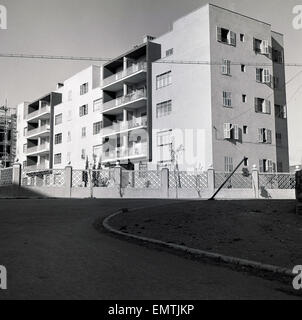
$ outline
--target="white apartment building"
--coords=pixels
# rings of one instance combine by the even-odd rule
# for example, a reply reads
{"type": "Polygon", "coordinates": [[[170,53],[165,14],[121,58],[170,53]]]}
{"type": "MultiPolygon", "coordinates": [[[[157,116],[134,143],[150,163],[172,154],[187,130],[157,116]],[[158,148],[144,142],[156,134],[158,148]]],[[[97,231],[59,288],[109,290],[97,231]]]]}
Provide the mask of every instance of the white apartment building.
{"type": "Polygon", "coordinates": [[[153,134],[152,163],[158,167],[170,167],[173,160],[173,152],[171,158],[171,149],[176,152],[180,169],[206,169],[212,166],[218,171],[229,172],[245,157],[249,158],[244,164],[250,171],[255,164],[261,171],[289,171],[289,161],[284,58],[283,35],[273,32],[270,24],[209,4],[176,21],[171,31],[154,40],[161,46],[162,63],[154,63],[152,69],[153,103],[152,114],[153,134]],[[169,61],[183,62],[185,63],[169,63],[169,61]]]}
{"type": "Polygon", "coordinates": [[[101,146],[101,140],[100,136],[102,123],[101,110],[102,103],[100,85],[100,66],[91,66],[68,79],[63,83],[58,91],[62,96],[62,103],[58,104],[54,109],[54,118],[53,155],[54,159],[53,168],[61,168],[70,165],[78,169],[85,169],[87,161],[90,163],[96,162],[96,166],[100,162],[101,156],[100,152],[101,146]]]}
{"type": "MultiPolygon", "coordinates": [[[[263,172],[289,172],[289,164],[283,35],[273,31],[270,24],[209,4],[176,21],[170,31],[157,38],[146,36],[143,43],[100,67],[93,66],[66,80],[57,91],[48,96],[56,101],[50,109],[49,149],[40,150],[48,137],[40,128],[48,122],[42,110],[45,97],[25,107],[27,130],[27,141],[26,166],[41,164],[49,156],[49,166],[54,169],[70,165],[77,169],[85,169],[87,162],[110,167],[119,163],[125,167],[130,163],[140,170],[177,167],[181,170],[206,170],[211,167],[218,171],[229,172],[245,157],[244,167],[251,170],[254,164],[263,172]],[[34,111],[34,117],[26,115],[34,111]]],[[[21,152],[25,138],[19,138],[18,159],[25,159],[21,152]]],[[[23,132],[24,123],[18,125],[18,132],[23,132]]]]}

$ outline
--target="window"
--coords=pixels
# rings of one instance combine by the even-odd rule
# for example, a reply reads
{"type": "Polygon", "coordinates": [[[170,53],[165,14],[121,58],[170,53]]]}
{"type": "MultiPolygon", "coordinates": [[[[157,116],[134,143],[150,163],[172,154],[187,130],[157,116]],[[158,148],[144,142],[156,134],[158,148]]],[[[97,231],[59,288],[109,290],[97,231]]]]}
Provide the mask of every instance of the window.
{"type": "Polygon", "coordinates": [[[260,98],[255,98],[255,109],[256,113],[271,114],[271,102],[268,100],[267,100],[260,98]]]}
{"type": "Polygon", "coordinates": [[[61,164],[62,162],[62,155],[60,152],[59,154],[55,154],[54,157],[54,164],[61,164]]]}
{"type": "Polygon", "coordinates": [[[259,161],[259,169],[261,173],[272,173],[276,170],[274,168],[275,166],[275,165],[272,160],[262,159],[260,160],[259,161]]]}
{"type": "Polygon", "coordinates": [[[97,122],[93,124],[93,135],[96,135],[100,133],[101,131],[102,126],[102,122],[97,122]]]}
{"type": "Polygon", "coordinates": [[[55,137],[55,144],[57,145],[62,143],[62,133],[58,134],[56,134],[55,137]]]}
{"type": "Polygon", "coordinates": [[[102,99],[97,99],[99,100],[95,100],[93,104],[93,112],[100,111],[101,109],[102,103],[102,99]]]}
{"type": "Polygon", "coordinates": [[[232,93],[230,92],[223,92],[223,106],[226,107],[232,107],[232,93]]]}
{"type": "Polygon", "coordinates": [[[244,34],[240,34],[240,40],[241,42],[245,42],[245,35],[244,34]]]}
{"type": "Polygon", "coordinates": [[[83,149],[81,151],[81,159],[84,160],[86,159],[86,151],[87,150],[83,149]]]}
{"type": "Polygon", "coordinates": [[[273,79],[274,89],[279,89],[279,84],[280,80],[279,82],[279,77],[274,76],[273,79]]]}
{"type": "Polygon", "coordinates": [[[88,105],[84,105],[79,108],[79,113],[80,117],[82,117],[86,115],[88,115],[88,105]]]}
{"type": "Polygon", "coordinates": [[[243,126],[243,134],[248,134],[248,126],[243,126]]]}
{"type": "Polygon", "coordinates": [[[88,89],[89,87],[88,83],[86,83],[80,86],[80,95],[84,95],[84,94],[88,93],[88,89]]]}
{"type": "Polygon", "coordinates": [[[241,67],[241,72],[246,72],[246,65],[242,64],[241,67]]]}
{"type": "Polygon", "coordinates": [[[27,133],[27,127],[25,127],[24,130],[23,134],[24,136],[25,137],[27,133]]]}
{"type": "Polygon", "coordinates": [[[244,94],[242,96],[242,102],[245,103],[247,102],[247,96],[248,95],[244,94]]]}
{"type": "Polygon", "coordinates": [[[273,61],[276,63],[283,64],[284,62],[283,52],[274,49],[272,55],[273,61]]]}
{"type": "Polygon", "coordinates": [[[24,144],[23,147],[23,153],[26,153],[27,151],[27,144],[24,144]]]}
{"type": "Polygon", "coordinates": [[[222,74],[225,75],[230,75],[231,73],[231,61],[229,60],[223,59],[222,66],[222,74]]]}
{"type": "Polygon", "coordinates": [[[247,157],[245,157],[244,162],[244,166],[247,167],[249,166],[249,161],[247,157]]]}
{"type": "Polygon", "coordinates": [[[276,142],[277,146],[282,146],[282,134],[280,133],[276,133],[276,142]]]}
{"type": "Polygon", "coordinates": [[[63,124],[62,123],[62,114],[59,114],[55,116],[55,125],[63,124]]]}
{"type": "Polygon", "coordinates": [[[172,100],[171,100],[157,104],[156,110],[157,118],[160,118],[168,115],[171,114],[172,110],[172,100]]]}
{"type": "Polygon", "coordinates": [[[156,88],[159,89],[170,85],[171,83],[172,85],[172,75],[171,71],[170,71],[163,74],[157,76],[156,79],[156,88]]]}
{"type": "Polygon", "coordinates": [[[231,140],[229,139],[235,140],[239,140],[239,126],[236,124],[225,123],[224,126],[224,139],[227,140],[231,140]]]}
{"type": "Polygon", "coordinates": [[[67,120],[70,121],[72,120],[72,110],[68,110],[68,113],[67,120]]]}
{"type": "Polygon", "coordinates": [[[86,138],[86,127],[83,127],[81,133],[82,138],[86,138]]]}
{"type": "Polygon", "coordinates": [[[257,39],[254,38],[254,51],[261,54],[268,55],[269,53],[269,41],[265,40],[261,40],[257,39]]]}
{"type": "Polygon", "coordinates": [[[260,83],[264,83],[269,84],[271,83],[271,79],[270,70],[268,69],[256,68],[256,81],[260,83]]]}
{"type": "Polygon", "coordinates": [[[277,165],[277,172],[283,172],[283,163],[282,162],[278,162],[277,165]]]}
{"type": "Polygon", "coordinates": [[[236,46],[236,33],[233,32],[227,29],[222,28],[218,27],[217,28],[217,41],[220,42],[234,46],[236,46]]]}
{"type": "Polygon", "coordinates": [[[264,128],[260,128],[262,129],[258,129],[258,133],[259,137],[258,138],[258,142],[261,143],[272,144],[272,131],[268,129],[264,128]]]}
{"type": "Polygon", "coordinates": [[[166,50],[166,57],[168,57],[172,55],[173,55],[174,51],[174,49],[172,48],[168,50],[166,50]]]}
{"type": "Polygon", "coordinates": [[[233,172],[234,168],[233,163],[233,158],[231,157],[225,157],[224,160],[225,173],[229,173],[233,172]]]}
{"type": "Polygon", "coordinates": [[[276,105],[275,106],[275,116],[281,119],[286,119],[287,117],[287,110],[286,106],[276,105]]]}
{"type": "Polygon", "coordinates": [[[172,143],[172,131],[165,131],[163,132],[159,132],[157,135],[157,146],[159,147],[169,145],[172,143]]]}

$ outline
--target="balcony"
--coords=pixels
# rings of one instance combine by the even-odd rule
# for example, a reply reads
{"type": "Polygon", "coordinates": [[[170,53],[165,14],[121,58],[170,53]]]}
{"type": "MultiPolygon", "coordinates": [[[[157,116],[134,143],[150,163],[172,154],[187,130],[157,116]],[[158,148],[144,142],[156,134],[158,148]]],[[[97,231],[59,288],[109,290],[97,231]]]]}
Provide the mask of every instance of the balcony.
{"type": "Polygon", "coordinates": [[[146,158],[148,154],[148,152],[147,143],[141,143],[143,144],[138,144],[134,146],[129,148],[121,147],[113,149],[106,153],[106,152],[103,153],[102,160],[103,163],[122,161],[134,160],[137,159],[146,158]]]}
{"type": "Polygon", "coordinates": [[[26,118],[27,121],[30,121],[44,119],[48,119],[50,115],[51,111],[51,108],[49,104],[45,102],[41,101],[40,100],[39,108],[37,111],[29,113],[26,118]]]}
{"type": "Polygon", "coordinates": [[[50,132],[50,125],[48,124],[49,125],[45,125],[32,130],[28,130],[26,135],[27,139],[32,139],[40,137],[44,137],[49,136],[50,132]]]}
{"type": "Polygon", "coordinates": [[[120,113],[121,109],[125,107],[127,107],[127,109],[137,109],[142,107],[146,104],[147,96],[147,92],[144,88],[144,90],[138,90],[132,93],[127,95],[110,101],[103,104],[103,113],[110,114],[116,114],[120,113]]]}
{"type": "Polygon", "coordinates": [[[28,166],[25,167],[25,171],[28,173],[29,172],[38,172],[42,171],[49,170],[49,164],[38,164],[34,165],[28,166]]]}
{"type": "Polygon", "coordinates": [[[102,89],[105,90],[109,91],[113,91],[115,92],[123,89],[123,81],[127,80],[127,83],[131,84],[132,83],[137,83],[146,80],[147,64],[146,62],[141,62],[134,64],[125,70],[112,75],[104,79],[103,80],[103,85],[102,89]]]}
{"type": "Polygon", "coordinates": [[[130,121],[125,122],[121,122],[115,123],[111,126],[102,129],[101,134],[103,137],[106,136],[114,135],[120,133],[138,129],[143,129],[147,128],[148,124],[148,122],[147,117],[140,117],[142,118],[137,118],[130,121]]]}
{"type": "Polygon", "coordinates": [[[26,155],[29,156],[36,156],[46,154],[48,154],[50,149],[50,144],[48,143],[43,143],[45,144],[41,144],[41,145],[29,148],[27,148],[26,155]]]}

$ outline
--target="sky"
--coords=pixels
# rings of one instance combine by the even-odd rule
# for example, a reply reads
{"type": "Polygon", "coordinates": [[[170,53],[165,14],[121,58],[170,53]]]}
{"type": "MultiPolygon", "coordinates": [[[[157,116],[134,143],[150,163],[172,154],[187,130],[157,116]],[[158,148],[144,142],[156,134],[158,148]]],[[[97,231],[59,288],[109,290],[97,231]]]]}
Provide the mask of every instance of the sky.
{"type": "MultiPolygon", "coordinates": [[[[79,56],[87,56],[112,58],[142,42],[142,38],[146,34],[158,36],[170,30],[174,21],[209,2],[205,0],[72,0],[0,0],[0,5],[6,6],[8,13],[8,30],[0,30],[0,53],[13,53],[79,56]]],[[[14,106],[23,101],[31,101],[54,89],[57,83],[61,82],[81,70],[89,66],[91,62],[56,61],[24,59],[0,58],[0,106],[7,98],[10,106],[14,106]]],[[[292,23],[294,18],[293,9],[295,5],[302,5],[302,0],[214,0],[210,2],[272,24],[273,30],[283,33],[285,37],[285,58],[287,63],[302,63],[302,30],[294,30],[292,23]]],[[[290,161],[292,165],[302,164],[302,132],[301,128],[302,120],[302,73],[287,86],[290,146],[290,161]]],[[[302,67],[286,67],[286,76],[288,80],[300,71],[302,67]]]]}

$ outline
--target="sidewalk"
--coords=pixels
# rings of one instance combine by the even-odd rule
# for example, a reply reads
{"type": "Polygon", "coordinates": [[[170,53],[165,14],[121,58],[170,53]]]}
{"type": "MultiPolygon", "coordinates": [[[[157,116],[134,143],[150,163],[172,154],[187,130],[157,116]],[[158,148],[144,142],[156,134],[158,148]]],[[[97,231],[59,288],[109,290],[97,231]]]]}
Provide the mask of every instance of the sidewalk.
{"type": "Polygon", "coordinates": [[[302,265],[301,241],[302,237],[302,217],[295,214],[295,201],[255,201],[209,201],[187,202],[175,204],[154,209],[148,209],[122,214],[111,220],[111,225],[121,231],[190,247],[211,252],[283,267],[291,269],[296,265],[302,265]]]}

